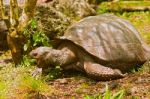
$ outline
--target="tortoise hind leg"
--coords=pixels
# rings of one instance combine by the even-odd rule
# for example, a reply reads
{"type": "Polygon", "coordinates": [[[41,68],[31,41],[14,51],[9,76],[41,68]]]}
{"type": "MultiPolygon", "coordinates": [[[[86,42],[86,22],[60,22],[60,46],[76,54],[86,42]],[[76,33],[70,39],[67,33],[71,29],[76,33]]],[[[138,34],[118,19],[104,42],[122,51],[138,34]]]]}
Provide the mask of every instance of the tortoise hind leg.
{"type": "Polygon", "coordinates": [[[102,80],[109,80],[121,78],[125,77],[125,75],[121,73],[121,71],[117,69],[112,69],[108,67],[95,63],[91,62],[85,62],[84,64],[84,68],[87,74],[91,77],[93,78],[91,79],[102,80]]]}

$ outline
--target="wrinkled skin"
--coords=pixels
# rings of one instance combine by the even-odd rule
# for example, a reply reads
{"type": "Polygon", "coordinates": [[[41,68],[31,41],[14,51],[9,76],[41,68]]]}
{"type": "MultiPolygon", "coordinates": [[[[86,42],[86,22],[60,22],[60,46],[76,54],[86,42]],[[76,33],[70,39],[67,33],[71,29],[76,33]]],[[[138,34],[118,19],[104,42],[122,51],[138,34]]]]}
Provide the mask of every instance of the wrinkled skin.
{"type": "Polygon", "coordinates": [[[105,14],[103,15],[93,16],[85,18],[73,25],[65,32],[64,36],[60,38],[61,42],[56,49],[54,49],[46,47],[40,47],[32,51],[31,50],[30,56],[31,56],[36,59],[37,59],[38,67],[47,68],[47,67],[51,67],[55,65],[60,65],[62,68],[67,70],[70,69],[76,70],[87,73],[88,75],[94,79],[101,80],[108,80],[120,78],[124,77],[127,71],[129,71],[134,68],[140,66],[145,62],[150,59],[150,47],[145,44],[137,30],[131,24],[125,20],[115,16],[113,15],[105,14]]]}

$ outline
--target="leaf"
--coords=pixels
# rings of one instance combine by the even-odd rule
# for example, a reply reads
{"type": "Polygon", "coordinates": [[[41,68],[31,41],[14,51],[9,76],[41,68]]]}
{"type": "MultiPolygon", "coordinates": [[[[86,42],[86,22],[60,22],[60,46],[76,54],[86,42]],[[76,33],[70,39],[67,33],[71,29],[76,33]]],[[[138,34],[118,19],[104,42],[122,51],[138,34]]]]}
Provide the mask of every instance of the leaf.
{"type": "Polygon", "coordinates": [[[29,24],[33,30],[34,29],[37,28],[38,24],[36,20],[34,19],[32,19],[29,23],[29,24]]]}
{"type": "Polygon", "coordinates": [[[84,96],[84,99],[92,99],[89,95],[85,95],[87,96],[84,96]]]}
{"type": "Polygon", "coordinates": [[[124,90],[120,90],[120,91],[113,95],[112,98],[113,99],[123,99],[124,94],[124,90]]]}
{"type": "Polygon", "coordinates": [[[96,94],[94,97],[94,99],[102,99],[102,98],[101,94],[96,94]]]}
{"type": "Polygon", "coordinates": [[[28,49],[30,44],[30,40],[28,40],[26,44],[25,43],[23,48],[25,52],[26,50],[27,52],[27,48],[28,49]]]}
{"type": "Polygon", "coordinates": [[[111,94],[107,84],[106,85],[106,89],[105,87],[106,91],[104,95],[104,99],[111,99],[111,94]]]}

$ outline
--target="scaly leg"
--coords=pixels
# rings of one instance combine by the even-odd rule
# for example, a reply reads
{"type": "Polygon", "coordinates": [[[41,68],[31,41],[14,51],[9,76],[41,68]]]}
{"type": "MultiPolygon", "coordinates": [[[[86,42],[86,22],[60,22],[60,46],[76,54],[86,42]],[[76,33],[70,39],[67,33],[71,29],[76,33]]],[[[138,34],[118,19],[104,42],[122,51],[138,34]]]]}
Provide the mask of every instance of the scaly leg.
{"type": "Polygon", "coordinates": [[[91,77],[93,78],[91,79],[102,80],[109,80],[121,78],[125,77],[125,74],[122,74],[120,70],[116,69],[112,69],[108,67],[95,63],[91,62],[85,62],[84,64],[84,68],[87,74],[91,77]]]}

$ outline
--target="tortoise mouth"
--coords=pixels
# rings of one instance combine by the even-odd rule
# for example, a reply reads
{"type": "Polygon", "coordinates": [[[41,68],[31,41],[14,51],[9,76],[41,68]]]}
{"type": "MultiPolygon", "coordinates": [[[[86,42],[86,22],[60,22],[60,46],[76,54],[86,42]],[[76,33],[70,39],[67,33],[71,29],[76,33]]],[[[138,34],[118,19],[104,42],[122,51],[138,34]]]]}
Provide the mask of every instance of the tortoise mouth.
{"type": "Polygon", "coordinates": [[[31,51],[29,54],[30,58],[38,59],[37,58],[38,53],[35,53],[31,51]]]}

